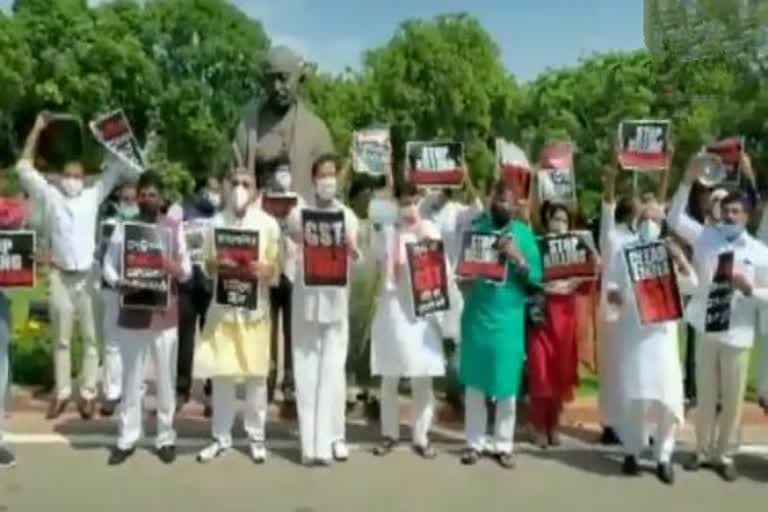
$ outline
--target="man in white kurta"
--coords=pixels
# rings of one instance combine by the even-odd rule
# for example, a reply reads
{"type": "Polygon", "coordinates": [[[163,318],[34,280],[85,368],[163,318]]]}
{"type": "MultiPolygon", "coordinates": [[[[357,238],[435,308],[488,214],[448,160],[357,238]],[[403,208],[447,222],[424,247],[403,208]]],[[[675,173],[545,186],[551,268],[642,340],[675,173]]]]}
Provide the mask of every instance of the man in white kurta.
{"type": "MultiPolygon", "coordinates": [[[[109,465],[122,465],[133,453],[143,431],[142,409],[146,354],[150,354],[155,364],[155,377],[157,392],[157,426],[156,445],[158,457],[165,463],[172,463],[176,456],[175,445],[176,435],[173,425],[175,413],[175,384],[178,324],[177,303],[175,293],[175,283],[187,281],[191,275],[191,262],[183,232],[179,223],[164,217],[160,212],[162,201],[162,187],[159,175],[149,172],[142,175],[137,188],[140,214],[136,221],[155,225],[163,232],[168,244],[164,249],[163,262],[164,270],[172,278],[168,308],[151,310],[121,307],[116,331],[123,365],[123,390],[118,421],[118,441],[109,458],[109,465]]],[[[124,224],[117,224],[104,259],[104,278],[109,285],[121,289],[123,294],[127,289],[122,275],[123,255],[124,224]]]]}
{"type": "MultiPolygon", "coordinates": [[[[657,474],[661,481],[670,484],[675,480],[671,461],[678,426],[684,423],[682,379],[677,339],[677,322],[672,321],[643,325],[640,320],[624,251],[628,248],[658,240],[663,212],[656,208],[647,208],[640,217],[638,234],[626,240],[612,259],[605,281],[607,306],[616,317],[615,326],[620,335],[614,338],[614,352],[616,356],[616,393],[620,403],[617,428],[625,450],[624,473],[634,475],[638,473],[638,459],[646,444],[647,419],[651,414],[656,424],[654,455],[657,466],[657,474]]],[[[696,285],[696,276],[679,248],[669,247],[674,259],[680,292],[685,293],[696,285]]]]}
{"type": "Polygon", "coordinates": [[[359,257],[357,246],[358,220],[353,211],[335,198],[337,191],[337,176],[339,167],[333,156],[319,158],[313,167],[313,178],[316,192],[314,198],[300,203],[289,214],[286,220],[286,231],[298,245],[292,304],[293,364],[301,442],[302,461],[306,465],[329,465],[332,459],[343,461],[349,457],[345,437],[346,381],[345,368],[349,339],[349,285],[337,287],[325,286],[308,286],[304,280],[302,210],[344,211],[346,241],[350,251],[350,263],[359,257]]]}
{"type": "Polygon", "coordinates": [[[204,256],[208,272],[214,277],[214,295],[206,316],[207,320],[195,351],[194,374],[199,379],[211,379],[213,407],[212,430],[213,443],[198,453],[198,462],[207,462],[230,451],[232,444],[231,432],[237,411],[236,385],[243,381],[246,391],[245,406],[243,418],[245,430],[248,436],[251,459],[256,463],[263,463],[266,459],[265,430],[267,415],[267,379],[270,357],[270,340],[269,289],[279,275],[280,243],[280,229],[276,220],[256,206],[253,201],[256,187],[253,173],[244,170],[233,172],[229,180],[227,208],[215,216],[204,243],[204,256]],[[258,280],[256,308],[250,309],[218,303],[219,269],[226,265],[237,266],[238,262],[217,260],[214,235],[217,228],[229,229],[258,234],[258,261],[251,262],[251,273],[258,280]]]}
{"type": "MultiPolygon", "coordinates": [[[[687,318],[697,333],[696,370],[698,401],[696,412],[696,452],[685,468],[695,471],[705,464],[712,464],[724,480],[733,481],[739,477],[732,457],[738,446],[731,440],[739,427],[749,365],[749,354],[755,338],[757,313],[768,304],[768,247],[745,232],[749,209],[749,199],[739,193],[731,193],[721,201],[721,221],[714,225],[703,225],[689,216],[686,211],[691,187],[703,170],[691,164],[673,199],[669,216],[670,227],[693,247],[693,266],[699,278],[699,283],[686,310],[687,318]],[[713,281],[722,253],[733,253],[729,285],[731,297],[726,303],[727,313],[723,322],[711,322],[714,301],[709,299],[716,290],[713,281]],[[717,412],[718,398],[722,409],[717,412]]],[[[723,289],[723,283],[718,283],[717,290],[723,289]]]]}
{"type": "MultiPolygon", "coordinates": [[[[421,219],[414,203],[415,195],[400,198],[401,215],[399,226],[383,226],[374,246],[377,259],[381,269],[380,291],[372,324],[371,368],[373,375],[381,376],[381,395],[380,400],[382,443],[373,452],[378,455],[385,455],[394,449],[400,437],[398,385],[401,377],[410,378],[414,397],[412,430],[414,450],[424,458],[435,458],[436,452],[429,442],[428,434],[434,415],[433,377],[445,375],[445,365],[440,324],[444,315],[436,314],[423,318],[416,317],[410,290],[405,245],[425,239],[441,240],[440,233],[434,224],[421,219]]],[[[448,275],[453,273],[446,261],[448,275]]]]}

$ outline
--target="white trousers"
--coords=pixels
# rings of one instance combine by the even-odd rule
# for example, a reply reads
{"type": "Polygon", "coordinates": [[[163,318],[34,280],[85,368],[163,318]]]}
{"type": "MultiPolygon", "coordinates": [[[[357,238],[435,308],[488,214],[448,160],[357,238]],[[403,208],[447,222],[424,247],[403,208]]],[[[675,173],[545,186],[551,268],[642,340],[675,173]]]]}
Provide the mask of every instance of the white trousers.
{"type": "MultiPolygon", "coordinates": [[[[412,377],[411,382],[413,397],[412,441],[414,445],[425,447],[429,444],[428,434],[431,426],[434,414],[434,401],[432,377],[412,377]]],[[[400,433],[399,410],[399,395],[398,391],[399,377],[381,376],[381,392],[380,409],[382,436],[399,441],[400,433]]]]}
{"type": "Polygon", "coordinates": [[[739,446],[731,441],[740,425],[749,364],[749,349],[737,348],[722,343],[710,334],[697,337],[696,354],[696,376],[698,397],[696,413],[696,443],[698,452],[716,462],[729,462],[739,446]],[[718,397],[722,407],[718,418],[717,410],[718,397]]]}
{"type": "Polygon", "coordinates": [[[598,328],[600,332],[598,340],[598,374],[599,378],[598,399],[600,417],[602,425],[616,428],[620,419],[621,399],[619,395],[618,376],[618,357],[616,345],[616,339],[617,323],[598,318],[598,328]]]}
{"type": "MultiPolygon", "coordinates": [[[[237,402],[236,395],[237,379],[229,377],[214,377],[212,381],[212,403],[213,407],[212,428],[212,437],[223,446],[228,448],[232,446],[232,437],[231,433],[237,410],[237,402]]],[[[265,428],[267,416],[267,387],[266,378],[262,377],[245,378],[246,397],[243,415],[244,427],[250,442],[265,441],[265,428]]]]}
{"type": "Polygon", "coordinates": [[[147,352],[153,360],[155,368],[157,423],[157,433],[156,444],[157,448],[175,444],[176,435],[173,425],[176,404],[175,389],[176,358],[178,338],[176,327],[160,331],[144,330],[129,330],[117,328],[123,365],[123,392],[120,406],[118,448],[125,450],[134,447],[143,434],[143,387],[147,352]]]}
{"type": "Polygon", "coordinates": [[[627,410],[626,424],[624,425],[622,441],[625,449],[628,454],[639,457],[645,448],[648,440],[648,433],[651,429],[648,423],[655,424],[656,430],[654,437],[654,457],[656,461],[664,463],[670,462],[675,446],[678,423],[676,416],[659,401],[635,400],[626,406],[627,410]]]}
{"type": "Polygon", "coordinates": [[[300,431],[302,456],[306,458],[328,460],[332,459],[332,443],[345,439],[346,385],[345,367],[348,345],[348,321],[344,321],[327,324],[307,322],[294,318],[293,341],[292,345],[296,400],[300,431]]]}
{"type": "Polygon", "coordinates": [[[102,374],[102,390],[107,400],[118,400],[122,393],[122,363],[119,344],[117,338],[117,324],[119,312],[119,295],[114,289],[102,288],[100,294],[95,294],[94,300],[95,304],[94,308],[100,315],[101,322],[97,322],[98,339],[103,343],[104,351],[102,374]]]}
{"type": "Polygon", "coordinates": [[[78,319],[83,345],[82,375],[79,392],[82,399],[92,399],[96,397],[99,357],[95,328],[93,307],[94,281],[94,272],[64,273],[52,268],[50,275],[50,287],[49,304],[54,335],[54,356],[56,395],[59,400],[68,399],[72,394],[71,371],[71,355],[70,351],[73,325],[76,317],[78,319]]]}
{"type": "Polygon", "coordinates": [[[480,452],[487,451],[501,454],[512,453],[514,446],[514,437],[516,418],[516,396],[496,401],[496,411],[494,435],[492,439],[488,439],[487,433],[487,411],[485,394],[472,388],[466,388],[465,397],[465,436],[468,447],[480,452]]]}

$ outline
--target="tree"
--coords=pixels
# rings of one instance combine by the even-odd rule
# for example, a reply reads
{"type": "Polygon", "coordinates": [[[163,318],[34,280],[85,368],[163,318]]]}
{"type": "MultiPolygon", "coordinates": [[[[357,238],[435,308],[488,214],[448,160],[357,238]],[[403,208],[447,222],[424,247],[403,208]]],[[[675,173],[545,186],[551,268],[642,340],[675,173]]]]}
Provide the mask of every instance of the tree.
{"type": "Polygon", "coordinates": [[[33,65],[33,58],[21,32],[9,17],[0,12],[0,135],[0,162],[6,162],[11,160],[17,145],[14,135],[14,117],[16,113],[25,88],[30,81],[33,65]]]}

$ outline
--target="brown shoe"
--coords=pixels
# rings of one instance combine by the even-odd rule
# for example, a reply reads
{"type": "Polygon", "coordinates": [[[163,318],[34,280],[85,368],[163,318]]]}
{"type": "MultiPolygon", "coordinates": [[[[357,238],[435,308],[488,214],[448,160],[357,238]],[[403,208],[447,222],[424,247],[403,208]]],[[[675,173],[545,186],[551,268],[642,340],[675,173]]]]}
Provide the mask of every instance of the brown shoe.
{"type": "Polygon", "coordinates": [[[87,400],[81,399],[78,403],[78,410],[82,419],[85,420],[89,420],[93,418],[95,414],[96,410],[96,403],[94,399],[87,400]]]}
{"type": "Polygon", "coordinates": [[[61,400],[55,399],[51,402],[46,415],[46,419],[51,420],[55,420],[65,411],[69,404],[70,399],[65,399],[61,400]]]}
{"type": "Polygon", "coordinates": [[[100,415],[103,417],[112,417],[115,412],[120,400],[119,399],[115,400],[105,400],[101,402],[100,415]]]}

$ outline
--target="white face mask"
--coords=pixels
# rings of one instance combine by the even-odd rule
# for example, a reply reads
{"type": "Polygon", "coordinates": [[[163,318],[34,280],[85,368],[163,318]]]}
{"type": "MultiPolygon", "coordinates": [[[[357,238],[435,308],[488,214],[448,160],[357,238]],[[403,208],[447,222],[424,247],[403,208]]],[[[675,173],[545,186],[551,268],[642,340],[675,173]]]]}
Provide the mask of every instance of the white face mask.
{"type": "Polygon", "coordinates": [[[551,220],[549,224],[549,228],[551,233],[558,234],[563,234],[567,233],[568,229],[568,223],[560,220],[551,220]]]}
{"type": "Polygon", "coordinates": [[[275,182],[282,190],[287,192],[291,189],[292,179],[290,171],[284,169],[280,169],[275,172],[275,177],[274,175],[275,182]]]}
{"type": "Polygon", "coordinates": [[[642,240],[647,242],[654,241],[658,239],[661,233],[661,227],[658,222],[649,219],[645,219],[640,222],[638,229],[638,234],[642,240]]]}
{"type": "Polygon", "coordinates": [[[60,185],[65,195],[72,197],[76,196],[82,191],[83,187],[83,183],[82,179],[75,178],[71,177],[67,177],[60,180],[60,185]]]}
{"type": "Polygon", "coordinates": [[[219,207],[221,203],[221,197],[219,193],[210,191],[206,193],[206,197],[211,204],[214,208],[219,208],[219,207]]]}
{"type": "Polygon", "coordinates": [[[243,211],[248,204],[251,198],[251,195],[249,191],[243,187],[238,185],[232,189],[230,198],[232,207],[234,208],[234,210],[239,212],[243,211]]]}
{"type": "Polygon", "coordinates": [[[743,232],[745,228],[742,224],[731,224],[722,222],[717,225],[718,229],[728,241],[732,241],[738,238],[743,232]]]}
{"type": "Polygon", "coordinates": [[[335,198],[337,190],[337,182],[336,177],[325,177],[317,180],[316,183],[316,191],[319,198],[327,201],[335,198]]]}

